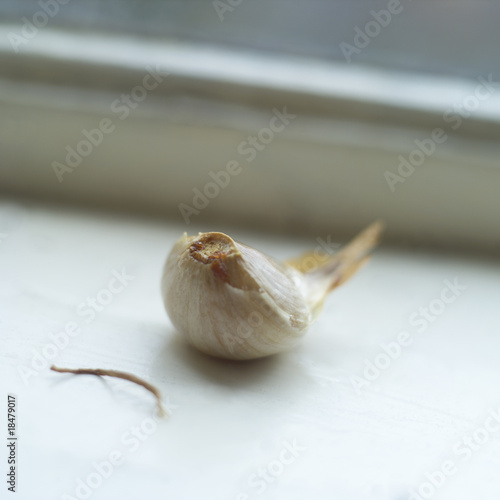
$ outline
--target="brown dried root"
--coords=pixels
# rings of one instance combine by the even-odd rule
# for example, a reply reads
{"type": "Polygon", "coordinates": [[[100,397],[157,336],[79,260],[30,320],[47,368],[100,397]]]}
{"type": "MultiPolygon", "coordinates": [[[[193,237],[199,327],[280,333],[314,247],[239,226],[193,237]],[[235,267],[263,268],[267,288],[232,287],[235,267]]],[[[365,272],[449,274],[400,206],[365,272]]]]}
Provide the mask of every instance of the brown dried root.
{"type": "Polygon", "coordinates": [[[108,376],[129,381],[143,387],[149,391],[156,397],[158,412],[161,418],[168,415],[162,405],[160,391],[154,386],[148,382],[132,374],[120,371],[100,369],[80,369],[60,368],[53,365],[49,368],[55,372],[64,373],[70,373],[78,375],[85,374],[99,376],[108,376]]]}

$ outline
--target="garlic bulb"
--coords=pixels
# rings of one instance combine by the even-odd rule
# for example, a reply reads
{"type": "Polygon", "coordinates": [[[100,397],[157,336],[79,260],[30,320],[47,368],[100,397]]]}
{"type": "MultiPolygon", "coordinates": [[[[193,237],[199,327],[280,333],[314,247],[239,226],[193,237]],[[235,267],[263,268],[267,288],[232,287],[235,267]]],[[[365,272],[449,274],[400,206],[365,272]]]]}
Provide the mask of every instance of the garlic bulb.
{"type": "Polygon", "coordinates": [[[216,357],[241,360],[263,357],[285,350],[296,344],[321,311],[324,300],[328,293],[348,279],[367,259],[367,254],[377,243],[382,227],[378,221],[364,231],[342,250],[330,256],[321,258],[317,251],[307,253],[296,259],[281,263],[252,248],[235,241],[225,234],[217,232],[200,233],[196,236],[188,237],[186,233],[176,242],[166,261],[162,281],[162,292],[166,310],[174,326],[187,338],[188,342],[201,351],[216,357]]]}

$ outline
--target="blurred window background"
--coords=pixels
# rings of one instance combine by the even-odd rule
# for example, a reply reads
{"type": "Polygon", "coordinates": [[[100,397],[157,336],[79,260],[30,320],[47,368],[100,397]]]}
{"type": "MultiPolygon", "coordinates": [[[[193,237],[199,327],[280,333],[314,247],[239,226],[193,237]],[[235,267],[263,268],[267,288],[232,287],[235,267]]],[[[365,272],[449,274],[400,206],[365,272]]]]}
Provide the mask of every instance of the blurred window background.
{"type": "Polygon", "coordinates": [[[261,1],[239,0],[189,1],[116,1],[4,0],[0,5],[0,33],[1,189],[5,192],[71,202],[149,211],[186,223],[180,205],[191,205],[196,193],[232,160],[246,173],[188,222],[202,225],[213,220],[290,232],[317,234],[333,226],[346,234],[368,222],[374,212],[389,223],[388,238],[439,245],[498,249],[500,234],[493,229],[499,210],[500,67],[498,58],[500,9],[499,2],[389,0],[381,1],[261,1]],[[64,164],[66,157],[103,119],[112,121],[104,140],[86,157],[72,158],[77,166],[64,164]],[[267,127],[276,110],[296,117],[267,143],[250,144],[267,127]],[[152,72],[157,75],[152,90],[136,89],[152,72]],[[61,180],[54,172],[54,163],[73,170],[61,180]],[[258,192],[260,205],[253,203],[258,192]]]}
{"type": "Polygon", "coordinates": [[[499,76],[498,48],[500,44],[500,33],[497,28],[500,20],[500,5],[494,0],[463,1],[437,0],[433,1],[403,0],[398,1],[300,0],[234,0],[100,1],[96,0],[57,2],[34,0],[4,0],[0,5],[0,17],[6,23],[18,24],[24,16],[30,21],[42,4],[47,4],[47,10],[56,2],[60,9],[50,21],[51,28],[121,34],[154,39],[166,39],[217,45],[237,50],[254,50],[265,54],[309,57],[345,63],[346,59],[341,47],[342,42],[354,44],[355,26],[363,32],[367,23],[373,22],[367,29],[371,48],[353,54],[351,62],[374,65],[381,68],[405,70],[473,78],[487,69],[499,76]],[[395,13],[388,20],[381,11],[387,11],[390,6],[395,13]],[[384,24],[390,24],[390,29],[384,31],[384,24]],[[382,26],[379,31],[373,20],[382,26]]]}

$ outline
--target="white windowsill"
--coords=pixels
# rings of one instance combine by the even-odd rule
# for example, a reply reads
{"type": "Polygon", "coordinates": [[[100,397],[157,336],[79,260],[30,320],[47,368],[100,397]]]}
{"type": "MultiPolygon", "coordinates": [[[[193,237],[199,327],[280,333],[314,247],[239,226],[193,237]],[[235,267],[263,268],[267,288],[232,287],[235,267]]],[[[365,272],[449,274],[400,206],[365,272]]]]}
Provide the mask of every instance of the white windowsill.
{"type": "MultiPolygon", "coordinates": [[[[93,495],[97,498],[180,498],[238,498],[238,494],[258,495],[249,478],[278,458],[286,440],[305,448],[266,491],[267,498],[293,500],[305,497],[313,484],[317,499],[335,495],[345,500],[404,498],[446,459],[454,460],[460,472],[449,478],[441,492],[443,499],[466,500],[477,497],[478,485],[487,485],[489,493],[498,491],[498,439],[496,435],[466,462],[453,451],[454,444],[481,427],[490,410],[498,409],[499,349],[499,317],[492,305],[500,277],[498,266],[487,262],[383,249],[377,250],[369,264],[328,299],[324,312],[302,343],[289,353],[253,363],[228,363],[207,358],[189,349],[176,335],[163,309],[159,288],[160,274],[167,251],[186,227],[108,215],[4,202],[0,204],[1,231],[5,233],[0,245],[0,296],[2,300],[0,370],[3,392],[17,394],[20,465],[18,480],[20,497],[48,500],[74,494],[77,477],[84,479],[93,471],[92,463],[107,460],[111,451],[120,451],[126,459],[93,495]],[[30,366],[35,350],[41,352],[54,335],[72,320],[80,326],[82,331],[49,361],[61,366],[110,368],[132,372],[157,384],[173,412],[135,451],[121,439],[154,414],[155,404],[150,394],[126,382],[55,374],[43,368],[24,385],[17,370],[20,365],[30,366]],[[366,360],[372,360],[402,331],[408,331],[415,341],[359,396],[352,386],[352,375],[362,376],[366,360]],[[78,304],[105,288],[113,270],[124,269],[135,279],[88,325],[76,312],[78,304]],[[409,322],[409,316],[439,297],[445,280],[456,280],[468,288],[421,334],[409,322]]],[[[237,238],[281,259],[316,243],[240,231],[237,238]]]]}

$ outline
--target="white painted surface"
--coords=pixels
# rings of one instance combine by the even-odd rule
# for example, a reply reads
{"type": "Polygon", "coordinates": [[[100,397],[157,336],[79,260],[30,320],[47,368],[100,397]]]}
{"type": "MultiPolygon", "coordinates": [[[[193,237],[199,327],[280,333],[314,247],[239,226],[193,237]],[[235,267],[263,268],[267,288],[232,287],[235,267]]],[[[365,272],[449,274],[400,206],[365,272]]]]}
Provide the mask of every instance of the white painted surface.
{"type": "MultiPolygon", "coordinates": [[[[431,498],[459,500],[500,498],[500,431],[490,436],[466,461],[464,452],[453,451],[456,443],[482,426],[490,411],[500,409],[499,377],[500,321],[497,310],[500,285],[500,269],[496,263],[442,255],[420,254],[382,249],[354,279],[332,295],[320,319],[297,349],[283,355],[250,363],[229,363],[201,356],[178,339],[163,309],[159,288],[161,268],[171,245],[185,228],[112,216],[5,203],[0,204],[0,343],[1,414],[5,414],[7,392],[18,397],[18,452],[20,461],[17,500],[46,500],[76,497],[77,478],[85,479],[94,472],[93,463],[107,460],[111,452],[120,451],[126,459],[91,494],[89,499],[244,499],[360,499],[403,500],[447,459],[455,463],[456,471],[431,498]],[[50,341],[50,335],[61,331],[72,320],[82,329],[51,361],[60,366],[110,368],[132,372],[157,384],[173,412],[134,450],[130,433],[154,415],[154,401],[149,393],[125,381],[56,374],[43,369],[23,383],[18,367],[30,367],[34,351],[41,352],[50,341]],[[362,376],[366,359],[373,360],[381,351],[380,344],[392,342],[404,330],[414,340],[388,368],[359,395],[352,385],[352,376],[362,376]],[[135,279],[89,324],[77,312],[78,305],[105,287],[115,271],[124,268],[135,279]],[[456,280],[468,288],[421,334],[409,321],[410,315],[440,296],[444,282],[456,280]],[[269,484],[255,481],[260,469],[270,467],[279,473],[269,484]],[[283,451],[285,441],[303,447],[294,460],[283,451]],[[280,468],[276,460],[281,456],[290,463],[280,468]]],[[[289,257],[317,242],[281,240],[243,232],[234,237],[277,257],[289,257]]],[[[7,497],[5,484],[1,484],[1,498],[7,497]]],[[[0,462],[6,464],[6,453],[2,452],[0,462]]],[[[0,423],[6,430],[5,415],[0,423]]]]}

